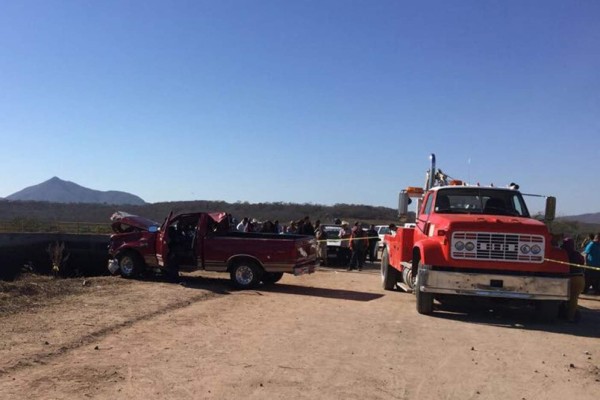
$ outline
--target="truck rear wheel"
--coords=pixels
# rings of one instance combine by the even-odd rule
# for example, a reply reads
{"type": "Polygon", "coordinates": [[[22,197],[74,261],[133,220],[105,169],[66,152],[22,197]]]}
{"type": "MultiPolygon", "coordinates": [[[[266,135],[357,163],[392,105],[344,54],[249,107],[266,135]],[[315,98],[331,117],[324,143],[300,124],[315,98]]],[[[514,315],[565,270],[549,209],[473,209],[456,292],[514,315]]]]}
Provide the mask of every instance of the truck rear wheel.
{"type": "Polygon", "coordinates": [[[248,289],[256,286],[260,282],[262,275],[262,270],[255,262],[248,260],[243,260],[237,261],[232,266],[230,274],[231,280],[234,286],[239,289],[248,289]]]}
{"type": "Polygon", "coordinates": [[[139,255],[133,251],[126,251],[118,257],[119,266],[121,276],[129,279],[137,277],[142,271],[144,266],[143,261],[139,255]]]}
{"type": "Polygon", "coordinates": [[[262,277],[262,279],[263,283],[268,284],[272,284],[277,282],[282,279],[283,275],[283,273],[279,272],[278,273],[272,272],[265,272],[262,277]]]}
{"type": "Polygon", "coordinates": [[[398,281],[399,275],[396,269],[389,265],[389,257],[388,253],[387,248],[384,248],[380,263],[382,284],[382,288],[385,290],[393,290],[395,286],[398,281]]]}
{"type": "Polygon", "coordinates": [[[421,262],[419,262],[415,284],[414,290],[416,297],[416,309],[419,314],[428,315],[433,313],[433,304],[434,298],[433,294],[429,293],[422,292],[420,288],[419,275],[418,271],[420,271],[423,266],[421,262]]]}

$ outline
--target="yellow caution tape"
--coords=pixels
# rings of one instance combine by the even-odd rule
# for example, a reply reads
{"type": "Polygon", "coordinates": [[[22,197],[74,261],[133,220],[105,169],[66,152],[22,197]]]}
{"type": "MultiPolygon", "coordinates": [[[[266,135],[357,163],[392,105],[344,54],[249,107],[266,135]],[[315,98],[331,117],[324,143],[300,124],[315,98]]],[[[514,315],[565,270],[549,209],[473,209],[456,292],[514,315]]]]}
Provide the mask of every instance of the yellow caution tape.
{"type": "Polygon", "coordinates": [[[351,238],[333,238],[327,239],[317,240],[317,242],[339,241],[349,241],[353,239],[379,239],[378,235],[377,237],[369,237],[351,238]]]}
{"type": "Polygon", "coordinates": [[[600,271],[600,269],[599,267],[595,267],[577,264],[570,263],[562,261],[550,259],[548,258],[544,258],[545,261],[561,264],[584,269],[588,269],[593,270],[600,271]]]}

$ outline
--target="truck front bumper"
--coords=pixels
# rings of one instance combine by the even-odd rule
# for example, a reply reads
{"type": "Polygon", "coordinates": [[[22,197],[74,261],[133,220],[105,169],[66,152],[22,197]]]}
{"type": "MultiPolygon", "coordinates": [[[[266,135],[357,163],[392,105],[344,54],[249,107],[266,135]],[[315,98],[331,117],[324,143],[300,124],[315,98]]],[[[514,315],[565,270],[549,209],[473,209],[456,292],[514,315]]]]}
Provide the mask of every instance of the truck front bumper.
{"type": "Polygon", "coordinates": [[[307,264],[300,266],[298,266],[294,267],[293,272],[294,275],[297,276],[301,275],[314,273],[316,268],[314,263],[310,263],[312,264],[307,264]]]}
{"type": "Polygon", "coordinates": [[[428,269],[419,269],[417,282],[420,291],[428,293],[462,295],[499,298],[531,300],[567,300],[569,296],[569,277],[551,277],[523,276],[457,272],[439,271],[428,269]]]}

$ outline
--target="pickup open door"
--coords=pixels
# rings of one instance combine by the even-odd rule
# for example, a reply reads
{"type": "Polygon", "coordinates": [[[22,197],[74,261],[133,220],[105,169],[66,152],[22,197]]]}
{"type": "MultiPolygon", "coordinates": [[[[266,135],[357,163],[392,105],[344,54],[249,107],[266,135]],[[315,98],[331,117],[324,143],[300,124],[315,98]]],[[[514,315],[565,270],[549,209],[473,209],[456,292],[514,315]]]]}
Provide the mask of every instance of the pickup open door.
{"type": "Polygon", "coordinates": [[[168,241],[169,237],[169,232],[168,227],[170,226],[171,220],[173,216],[172,210],[161,226],[157,236],[156,237],[156,253],[158,265],[162,267],[166,266],[166,262],[169,250],[168,241]]]}

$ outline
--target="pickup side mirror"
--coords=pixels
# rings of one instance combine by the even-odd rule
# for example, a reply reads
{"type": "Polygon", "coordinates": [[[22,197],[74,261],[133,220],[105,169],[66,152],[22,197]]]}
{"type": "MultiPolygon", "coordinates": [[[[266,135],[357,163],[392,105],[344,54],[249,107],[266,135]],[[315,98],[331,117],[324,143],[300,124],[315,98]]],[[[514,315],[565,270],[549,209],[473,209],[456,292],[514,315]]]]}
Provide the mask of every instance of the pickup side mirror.
{"type": "Polygon", "coordinates": [[[555,219],[556,213],[556,198],[551,196],[550,196],[546,198],[546,203],[544,220],[546,223],[551,222],[555,219]]]}

